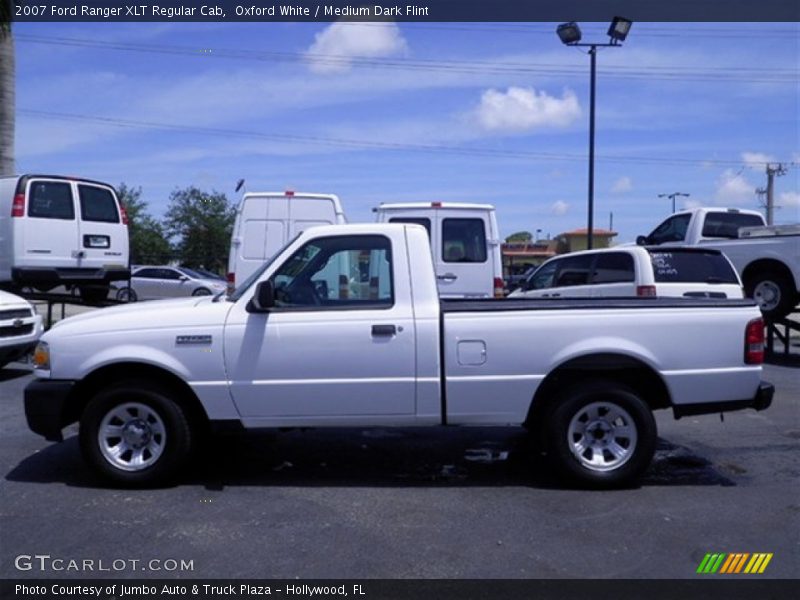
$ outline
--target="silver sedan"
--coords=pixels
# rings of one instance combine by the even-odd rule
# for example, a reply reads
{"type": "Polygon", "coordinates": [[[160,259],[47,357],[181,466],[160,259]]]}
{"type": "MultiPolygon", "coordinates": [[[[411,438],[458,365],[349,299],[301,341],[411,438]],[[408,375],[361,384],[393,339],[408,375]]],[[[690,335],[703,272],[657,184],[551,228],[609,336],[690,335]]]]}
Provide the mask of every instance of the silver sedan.
{"type": "Polygon", "coordinates": [[[190,296],[199,296],[215,294],[227,290],[225,281],[204,276],[194,270],[183,267],[159,266],[140,266],[133,269],[129,286],[117,290],[116,295],[117,300],[130,302],[140,300],[159,299],[190,296]]]}

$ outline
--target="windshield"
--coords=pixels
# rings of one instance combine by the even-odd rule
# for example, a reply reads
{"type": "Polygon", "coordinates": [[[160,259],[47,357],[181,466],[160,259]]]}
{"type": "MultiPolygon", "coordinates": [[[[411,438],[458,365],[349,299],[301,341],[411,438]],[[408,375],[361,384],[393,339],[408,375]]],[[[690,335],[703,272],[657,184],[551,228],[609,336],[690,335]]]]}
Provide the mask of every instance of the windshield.
{"type": "Polygon", "coordinates": [[[297,234],[288,242],[277,251],[272,257],[268,259],[236,288],[233,293],[228,296],[227,299],[234,302],[241,298],[244,293],[252,286],[254,282],[258,280],[265,271],[284,250],[298,239],[302,232],[297,234]]]}

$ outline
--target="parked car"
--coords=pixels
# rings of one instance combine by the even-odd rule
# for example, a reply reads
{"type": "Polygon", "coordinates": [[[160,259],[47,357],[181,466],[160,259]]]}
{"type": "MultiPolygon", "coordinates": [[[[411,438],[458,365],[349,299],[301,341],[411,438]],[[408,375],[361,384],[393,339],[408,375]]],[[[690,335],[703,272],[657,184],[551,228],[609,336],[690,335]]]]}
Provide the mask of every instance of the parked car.
{"type": "Polygon", "coordinates": [[[646,297],[743,298],[743,291],[739,277],[728,259],[719,251],[705,248],[620,246],[613,248],[574,252],[549,259],[530,275],[508,298],[615,297],[639,296],[646,297]]]}
{"type": "Polygon", "coordinates": [[[637,243],[641,245],[656,245],[663,244],[696,246],[720,250],[729,258],[742,279],[746,295],[756,300],[765,316],[774,319],[785,317],[800,301],[800,224],[766,227],[763,216],[755,211],[719,208],[697,208],[676,213],[663,221],[648,236],[638,236],[637,243]]]}
{"type": "Polygon", "coordinates": [[[227,286],[224,280],[206,277],[194,270],[183,267],[157,266],[139,266],[133,270],[130,282],[130,287],[119,288],[116,293],[116,300],[132,302],[139,300],[145,300],[192,296],[200,296],[216,294],[226,290],[227,286]]]}
{"type": "Polygon", "coordinates": [[[43,332],[42,317],[37,314],[33,306],[24,299],[8,292],[0,291],[0,368],[12,361],[17,360],[32,351],[43,332]]]}
{"type": "Polygon", "coordinates": [[[237,208],[230,248],[227,278],[230,292],[239,283],[245,280],[278,250],[299,233],[312,226],[345,223],[345,215],[339,198],[331,194],[317,194],[296,192],[290,190],[283,192],[249,192],[244,194],[237,208]]]}
{"type": "Polygon", "coordinates": [[[62,285],[78,289],[82,297],[90,303],[105,299],[111,282],[129,279],[129,248],[127,216],[112,186],[99,182],[62,176],[23,175],[0,178],[0,285],[10,289],[33,288],[40,291],[49,291],[62,285]]]}
{"type": "Polygon", "coordinates": [[[79,439],[83,455],[95,471],[118,485],[139,486],[168,481],[180,472],[209,429],[243,430],[260,428],[478,425],[485,426],[524,425],[541,439],[548,455],[563,473],[584,486],[611,487],[632,482],[648,467],[657,444],[656,409],[671,409],[675,417],[751,408],[761,411],[770,405],[775,388],[762,380],[764,325],[756,305],[745,300],[650,299],[521,301],[440,300],[427,232],[416,224],[361,224],[316,227],[305,231],[261,267],[229,297],[190,299],[107,308],[62,320],[43,336],[34,354],[35,378],[24,391],[28,427],[50,440],[63,440],[62,427],[80,420],[79,439]],[[322,282],[349,282],[338,289],[322,282]]]}
{"type": "Polygon", "coordinates": [[[495,207],[489,204],[432,202],[428,203],[384,203],[373,209],[377,216],[377,222],[422,224],[428,232],[433,256],[439,293],[442,298],[502,298],[505,292],[502,271],[502,261],[495,207]]]}

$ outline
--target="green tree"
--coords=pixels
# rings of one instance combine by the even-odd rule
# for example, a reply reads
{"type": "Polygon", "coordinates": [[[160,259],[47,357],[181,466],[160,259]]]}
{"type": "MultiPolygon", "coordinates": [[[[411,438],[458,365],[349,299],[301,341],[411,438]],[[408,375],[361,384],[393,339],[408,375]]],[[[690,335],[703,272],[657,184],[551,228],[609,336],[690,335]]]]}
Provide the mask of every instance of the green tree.
{"type": "Polygon", "coordinates": [[[177,238],[175,248],[182,263],[189,267],[198,267],[217,272],[224,272],[226,267],[235,215],[235,209],[224,194],[217,192],[206,193],[195,187],[191,186],[185,189],[176,189],[171,195],[164,222],[166,233],[172,238],[177,238]]]}
{"type": "Polygon", "coordinates": [[[531,232],[525,231],[520,231],[510,235],[506,239],[506,243],[517,243],[530,242],[533,240],[533,236],[531,232]]]}
{"type": "Polygon", "coordinates": [[[118,196],[128,215],[128,226],[131,260],[131,264],[162,264],[168,262],[173,254],[173,250],[168,240],[163,227],[147,210],[147,203],[141,199],[142,187],[132,188],[121,182],[117,189],[118,196]]]}
{"type": "Polygon", "coordinates": [[[15,171],[15,154],[14,150],[15,128],[15,51],[11,28],[12,9],[10,0],[0,0],[0,176],[14,175],[15,171]]]}

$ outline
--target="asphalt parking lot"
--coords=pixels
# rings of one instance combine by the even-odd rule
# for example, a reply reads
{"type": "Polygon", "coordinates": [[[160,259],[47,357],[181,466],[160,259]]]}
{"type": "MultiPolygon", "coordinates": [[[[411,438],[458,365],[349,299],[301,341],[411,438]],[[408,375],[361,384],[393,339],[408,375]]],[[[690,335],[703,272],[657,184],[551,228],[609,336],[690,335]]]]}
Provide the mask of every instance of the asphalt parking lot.
{"type": "Polygon", "coordinates": [[[539,459],[531,459],[522,430],[516,428],[315,430],[215,439],[201,460],[172,488],[137,491],[104,488],[82,462],[73,427],[64,443],[52,444],[27,430],[21,397],[31,374],[25,365],[13,364],[0,371],[0,531],[0,577],[387,578],[691,578],[707,552],[769,552],[775,554],[763,577],[794,578],[800,573],[800,369],[766,365],[764,377],[777,385],[776,399],[769,411],[728,413],[723,423],[714,415],[673,420],[670,412],[659,413],[660,441],[657,456],[639,488],[609,492],[593,492],[565,488],[539,459]],[[20,572],[17,556],[39,554],[65,560],[94,560],[94,572],[54,570],[50,564],[20,572]],[[191,563],[191,572],[163,570],[171,561],[191,563]],[[123,570],[98,571],[97,566],[122,560],[123,570]]]}

